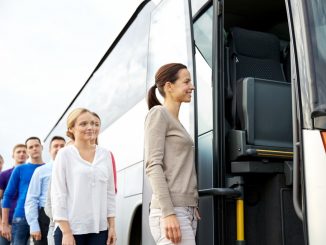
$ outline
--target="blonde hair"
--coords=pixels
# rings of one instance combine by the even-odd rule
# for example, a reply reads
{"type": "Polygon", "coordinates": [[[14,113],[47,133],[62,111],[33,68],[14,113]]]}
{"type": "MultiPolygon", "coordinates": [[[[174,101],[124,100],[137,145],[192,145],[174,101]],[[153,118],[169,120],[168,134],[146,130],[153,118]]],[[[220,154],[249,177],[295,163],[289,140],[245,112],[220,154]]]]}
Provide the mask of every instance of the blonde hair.
{"type": "Polygon", "coordinates": [[[77,108],[70,112],[67,119],[67,130],[66,135],[73,140],[75,140],[74,134],[69,130],[74,127],[77,119],[79,116],[85,113],[89,113],[92,114],[92,112],[85,108],[77,108]]]}

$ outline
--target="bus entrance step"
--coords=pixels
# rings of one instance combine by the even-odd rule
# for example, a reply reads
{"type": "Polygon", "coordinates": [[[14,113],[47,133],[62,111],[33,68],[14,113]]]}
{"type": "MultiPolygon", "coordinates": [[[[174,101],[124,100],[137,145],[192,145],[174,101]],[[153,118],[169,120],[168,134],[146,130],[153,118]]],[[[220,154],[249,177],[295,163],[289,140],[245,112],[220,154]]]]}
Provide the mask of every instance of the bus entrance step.
{"type": "Polygon", "coordinates": [[[238,161],[236,162],[231,162],[231,172],[234,173],[284,173],[284,162],[268,162],[268,163],[260,161],[238,161]]]}

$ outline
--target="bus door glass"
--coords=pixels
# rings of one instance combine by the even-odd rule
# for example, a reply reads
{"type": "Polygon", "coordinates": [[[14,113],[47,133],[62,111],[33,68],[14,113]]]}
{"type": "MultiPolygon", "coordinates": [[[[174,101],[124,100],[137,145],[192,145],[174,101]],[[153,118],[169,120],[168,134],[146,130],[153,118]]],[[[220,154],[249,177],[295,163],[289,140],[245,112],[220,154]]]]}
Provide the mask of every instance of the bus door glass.
{"type": "MultiPolygon", "coordinates": [[[[147,78],[147,91],[154,83],[155,74],[159,67],[167,63],[182,63],[186,65],[191,74],[191,76],[194,80],[193,55],[190,20],[191,20],[188,0],[164,0],[159,3],[153,11],[151,15],[150,32],[148,49],[149,49],[148,55],[147,78]]],[[[142,242],[144,245],[149,244],[154,244],[150,231],[148,223],[149,207],[151,192],[147,178],[144,178],[143,193],[143,205],[142,242]]],[[[193,137],[195,133],[194,120],[193,102],[181,107],[180,116],[181,122],[193,137]]]]}
{"type": "MultiPolygon", "coordinates": [[[[202,11],[196,14],[195,12],[193,28],[194,36],[196,47],[195,57],[196,63],[196,92],[197,98],[196,109],[197,107],[196,119],[198,128],[196,137],[198,142],[197,147],[198,161],[197,168],[198,182],[199,190],[214,188],[213,161],[213,116],[212,85],[212,26],[213,22],[212,18],[213,12],[213,7],[210,5],[206,5],[202,11]]],[[[211,196],[200,197],[200,203],[199,207],[202,218],[198,227],[197,238],[198,244],[214,244],[214,235],[215,233],[214,218],[216,214],[214,207],[214,198],[211,196]]]]}

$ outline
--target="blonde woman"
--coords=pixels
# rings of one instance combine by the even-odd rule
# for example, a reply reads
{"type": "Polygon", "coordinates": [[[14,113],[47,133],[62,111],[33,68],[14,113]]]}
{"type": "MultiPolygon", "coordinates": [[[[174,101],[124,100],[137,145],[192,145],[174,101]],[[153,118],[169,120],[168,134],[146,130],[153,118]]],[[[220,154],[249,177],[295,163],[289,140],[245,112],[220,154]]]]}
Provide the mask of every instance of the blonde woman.
{"type": "Polygon", "coordinates": [[[171,244],[194,245],[197,223],[199,216],[197,208],[198,204],[198,196],[196,174],[194,162],[194,142],[179,120],[179,112],[181,104],[190,102],[194,87],[191,81],[190,73],[185,65],[177,63],[171,63],[163,66],[158,70],[155,76],[155,83],[148,92],[148,106],[150,110],[148,113],[145,124],[145,155],[146,173],[149,179],[153,192],[150,209],[150,213],[149,222],[151,231],[156,244],[171,244]],[[156,89],[164,98],[164,103],[162,106],[156,96],[156,89]]]}
{"type": "Polygon", "coordinates": [[[84,108],[79,108],[72,111],[67,118],[67,136],[73,140],[73,144],[67,146],[59,151],[54,164],[53,171],[51,195],[53,219],[59,226],[62,233],[62,241],[55,236],[55,241],[56,245],[89,245],[116,244],[115,219],[115,196],[112,164],[109,151],[94,144],[96,137],[96,130],[95,121],[93,113],[84,108]]]}

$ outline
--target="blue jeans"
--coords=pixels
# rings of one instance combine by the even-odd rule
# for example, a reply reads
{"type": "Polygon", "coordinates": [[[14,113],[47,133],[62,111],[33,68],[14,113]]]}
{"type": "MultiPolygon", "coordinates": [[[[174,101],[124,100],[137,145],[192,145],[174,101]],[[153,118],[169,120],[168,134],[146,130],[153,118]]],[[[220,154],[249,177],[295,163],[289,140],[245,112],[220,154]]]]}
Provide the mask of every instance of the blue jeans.
{"type": "Polygon", "coordinates": [[[12,232],[13,236],[12,237],[12,241],[13,245],[25,245],[28,243],[30,235],[30,228],[26,220],[26,218],[22,217],[14,217],[12,221],[12,232]]]}
{"type": "MultiPolygon", "coordinates": [[[[106,244],[108,237],[108,230],[107,230],[97,233],[93,233],[77,235],[74,235],[74,240],[75,238],[76,245],[106,245],[106,244]]],[[[59,227],[57,227],[54,233],[54,237],[55,243],[57,245],[61,245],[62,243],[62,233],[59,227]]]]}
{"type": "Polygon", "coordinates": [[[0,237],[0,245],[10,245],[10,241],[9,241],[5,238],[1,236],[0,237]]]}

